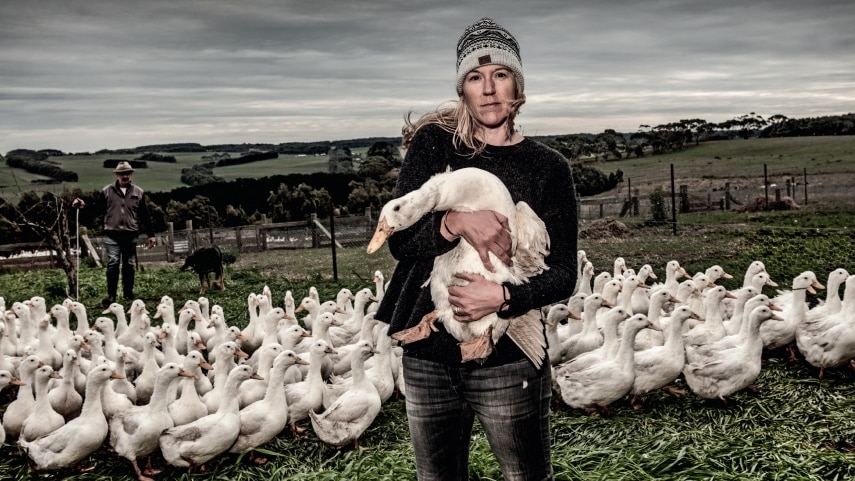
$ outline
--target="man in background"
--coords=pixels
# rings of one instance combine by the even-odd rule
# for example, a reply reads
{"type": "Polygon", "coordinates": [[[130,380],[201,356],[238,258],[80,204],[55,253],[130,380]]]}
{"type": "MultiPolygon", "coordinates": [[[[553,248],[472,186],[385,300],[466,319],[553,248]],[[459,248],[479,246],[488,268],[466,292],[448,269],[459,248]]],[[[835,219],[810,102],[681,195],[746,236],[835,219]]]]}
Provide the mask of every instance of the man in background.
{"type": "Polygon", "coordinates": [[[149,212],[145,200],[143,189],[133,183],[131,177],[134,170],[128,162],[122,161],[115,167],[116,181],[104,187],[102,191],[106,205],[104,221],[104,241],[107,257],[107,297],[102,301],[105,308],[116,300],[120,270],[124,300],[131,300],[135,299],[134,290],[136,247],[140,231],[144,230],[147,235],[146,247],[151,248],[157,244],[149,212]]]}

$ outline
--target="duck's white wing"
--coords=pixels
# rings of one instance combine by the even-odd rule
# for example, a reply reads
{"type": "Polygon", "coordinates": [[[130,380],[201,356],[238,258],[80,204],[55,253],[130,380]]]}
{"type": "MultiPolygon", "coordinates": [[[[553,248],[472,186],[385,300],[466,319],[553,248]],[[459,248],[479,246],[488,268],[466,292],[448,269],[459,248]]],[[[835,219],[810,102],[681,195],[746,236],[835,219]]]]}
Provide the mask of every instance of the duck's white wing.
{"type": "Polygon", "coordinates": [[[516,207],[516,232],[512,233],[517,242],[514,258],[515,267],[523,278],[527,278],[538,274],[548,268],[544,260],[549,252],[550,239],[545,224],[526,202],[517,202],[516,207]]]}
{"type": "Polygon", "coordinates": [[[511,339],[526,355],[529,360],[535,365],[536,369],[540,369],[546,355],[546,349],[547,345],[544,327],[539,310],[533,309],[522,315],[512,319],[506,332],[511,339]]]}

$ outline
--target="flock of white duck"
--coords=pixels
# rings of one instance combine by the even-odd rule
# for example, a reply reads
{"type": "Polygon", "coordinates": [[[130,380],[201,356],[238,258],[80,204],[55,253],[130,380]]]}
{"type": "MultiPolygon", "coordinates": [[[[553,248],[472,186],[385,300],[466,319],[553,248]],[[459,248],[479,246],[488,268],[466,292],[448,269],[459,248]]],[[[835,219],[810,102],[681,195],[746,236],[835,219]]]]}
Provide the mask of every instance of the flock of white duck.
{"type": "Polygon", "coordinates": [[[111,450],[131,462],[138,478],[145,481],[160,471],[152,467],[150,455],[159,449],[165,461],[174,466],[204,469],[204,463],[221,454],[247,452],[257,464],[266,461],[252,451],[289,428],[297,438],[310,426],[319,439],[333,446],[358,445],[358,439],[377,417],[383,403],[402,387],[400,348],[392,346],[386,325],[372,318],[384,291],[383,273],[376,271],[374,285],[355,292],[342,288],[336,300],[322,301],[313,287],[297,306],[289,290],[280,308],[266,285],[260,294],[248,294],[249,323],[242,329],[228,324],[222,308],[203,297],[177,306],[165,295],[151,314],[141,299],[133,301],[128,310],[114,302],[92,322],[83,304],[69,300],[48,309],[43,296],[12,303],[9,310],[0,296],[0,389],[18,385],[17,395],[5,406],[0,429],[0,443],[15,440],[37,470],[77,467],[107,441],[111,450]],[[139,459],[148,459],[141,469],[139,459]]]}
{"type": "MultiPolygon", "coordinates": [[[[228,323],[222,308],[202,297],[177,306],[165,295],[151,314],[142,300],[134,300],[127,311],[115,302],[90,324],[86,307],[72,300],[48,308],[40,296],[7,305],[0,296],[0,389],[18,385],[17,396],[4,408],[0,441],[15,439],[37,469],[55,469],[78,465],[107,442],[114,452],[129,460],[141,481],[158,472],[149,461],[156,449],[170,465],[195,469],[222,453],[246,453],[257,462],[265,462],[252,451],[288,429],[298,438],[309,423],[319,439],[333,446],[354,445],[395,392],[405,396],[400,358],[401,350],[372,316],[385,290],[382,272],[375,272],[374,285],[355,292],[342,288],[335,300],[322,301],[313,287],[298,305],[289,290],[278,308],[269,287],[248,296],[249,323],[242,329],[228,323]]],[[[690,277],[675,259],[666,264],[664,282],[659,282],[650,265],[630,270],[622,258],[615,259],[613,271],[595,272],[584,251],[579,251],[579,280],[569,300],[544,308],[548,354],[556,396],[572,408],[606,412],[611,403],[628,396],[633,407],[640,407],[640,397],[660,388],[682,395],[673,382],[682,376],[687,386],[701,398],[723,400],[752,384],[760,373],[763,349],[788,348],[794,360],[796,348],[822,375],[824,369],[849,363],[855,356],[855,278],[842,268],[827,274],[828,294],[813,308],[808,304],[805,293],[824,288],[813,272],[803,272],[771,298],[761,292],[767,286],[778,286],[758,260],[747,268],[741,288],[729,291],[715,282],[733,277],[717,265],[690,277]]]]}
{"type": "Polygon", "coordinates": [[[648,264],[636,270],[628,269],[623,258],[615,259],[613,272],[604,271],[596,275],[584,251],[579,251],[579,276],[574,295],[565,303],[552,306],[547,315],[547,333],[555,391],[568,406],[591,411],[608,411],[608,405],[628,395],[633,408],[641,408],[640,397],[655,390],[664,389],[675,394],[685,394],[673,384],[681,376],[693,393],[705,399],[727,400],[731,395],[752,385],[760,373],[763,350],[789,349],[789,359],[796,360],[796,350],[823,375],[825,369],[849,363],[855,356],[855,278],[842,268],[827,274],[827,295],[811,308],[806,295],[824,287],[811,270],[800,273],[788,288],[777,286],[761,261],[754,261],[745,271],[741,288],[730,291],[715,282],[734,278],[717,265],[691,276],[674,259],[666,264],[664,282],[659,282],[648,264]],[[771,298],[761,292],[767,285],[777,290],[771,298]],[[841,299],[840,285],[845,285],[841,299]]]}

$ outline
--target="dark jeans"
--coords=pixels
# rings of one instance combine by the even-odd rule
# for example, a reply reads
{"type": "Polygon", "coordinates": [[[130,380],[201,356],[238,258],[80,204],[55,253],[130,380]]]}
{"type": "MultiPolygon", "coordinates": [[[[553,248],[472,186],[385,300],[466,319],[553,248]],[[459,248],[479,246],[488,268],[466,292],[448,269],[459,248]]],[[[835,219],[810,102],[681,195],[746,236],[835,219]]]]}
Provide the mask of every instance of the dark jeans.
{"type": "Polygon", "coordinates": [[[552,480],[553,474],[550,457],[550,438],[549,427],[551,384],[551,370],[547,362],[539,372],[526,360],[495,367],[475,368],[454,367],[405,355],[403,361],[408,421],[415,454],[416,467],[419,481],[464,481],[468,479],[469,446],[474,417],[478,419],[506,480],[552,480]]]}
{"type": "Polygon", "coordinates": [[[104,238],[104,243],[107,256],[106,276],[107,280],[107,296],[116,299],[120,271],[122,280],[123,296],[127,299],[134,297],[135,256],[138,236],[136,233],[107,233],[104,238]]]}

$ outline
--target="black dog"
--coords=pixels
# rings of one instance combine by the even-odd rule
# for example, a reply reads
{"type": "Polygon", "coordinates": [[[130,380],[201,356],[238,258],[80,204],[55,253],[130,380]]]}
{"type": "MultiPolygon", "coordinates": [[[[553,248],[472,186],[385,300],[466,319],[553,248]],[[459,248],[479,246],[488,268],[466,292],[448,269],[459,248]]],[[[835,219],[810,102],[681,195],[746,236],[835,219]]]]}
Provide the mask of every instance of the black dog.
{"type": "Polygon", "coordinates": [[[209,245],[197,249],[187,257],[184,264],[181,268],[182,271],[191,269],[199,275],[200,283],[200,295],[204,295],[206,288],[210,288],[209,272],[214,274],[214,284],[219,286],[220,290],[225,290],[223,259],[222,253],[219,247],[215,245],[209,245]]]}

